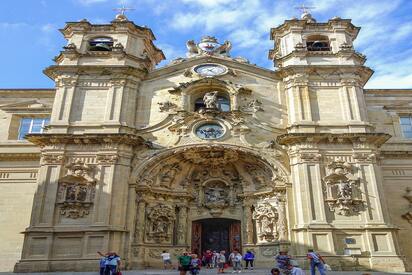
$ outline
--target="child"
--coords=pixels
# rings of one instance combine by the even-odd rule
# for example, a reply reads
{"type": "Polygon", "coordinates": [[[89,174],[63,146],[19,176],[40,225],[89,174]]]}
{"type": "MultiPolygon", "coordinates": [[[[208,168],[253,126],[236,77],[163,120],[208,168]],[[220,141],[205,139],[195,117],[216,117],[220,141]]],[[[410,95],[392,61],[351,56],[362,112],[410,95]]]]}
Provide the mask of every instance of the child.
{"type": "Polygon", "coordinates": [[[200,269],[201,265],[201,260],[199,259],[197,254],[192,254],[192,258],[190,266],[190,271],[192,275],[196,275],[199,274],[200,269]]]}
{"type": "Polygon", "coordinates": [[[226,251],[222,250],[219,255],[218,260],[217,258],[218,264],[218,273],[224,273],[224,269],[226,261],[225,252],[226,251]]]}

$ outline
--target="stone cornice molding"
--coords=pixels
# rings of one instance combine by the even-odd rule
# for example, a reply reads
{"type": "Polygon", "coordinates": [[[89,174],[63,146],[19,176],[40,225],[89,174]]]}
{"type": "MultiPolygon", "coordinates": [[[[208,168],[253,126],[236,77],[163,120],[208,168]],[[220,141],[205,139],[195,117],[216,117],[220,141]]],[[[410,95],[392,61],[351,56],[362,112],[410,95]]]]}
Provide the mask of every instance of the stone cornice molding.
{"type": "Polygon", "coordinates": [[[183,201],[189,201],[194,199],[194,197],[190,194],[186,192],[177,192],[174,190],[170,190],[159,188],[154,188],[147,185],[137,185],[135,188],[136,192],[143,200],[147,202],[151,200],[148,197],[152,196],[156,198],[161,197],[169,199],[175,199],[182,203],[186,203],[183,201]]]}
{"type": "Polygon", "coordinates": [[[367,67],[359,65],[295,65],[291,66],[283,67],[278,70],[279,73],[284,79],[292,76],[297,74],[302,75],[317,76],[315,75],[330,74],[331,70],[335,76],[336,74],[336,80],[347,79],[348,74],[354,74],[354,81],[358,82],[358,86],[363,87],[372,75],[374,71],[367,67]]]}
{"type": "Polygon", "coordinates": [[[341,134],[321,133],[289,133],[282,135],[278,136],[276,140],[278,144],[290,146],[298,144],[306,143],[319,144],[329,144],[333,143],[344,144],[351,144],[355,145],[360,144],[371,144],[375,145],[379,147],[392,137],[388,134],[380,133],[345,133],[341,134]]]}
{"type": "Polygon", "coordinates": [[[0,161],[11,161],[16,160],[20,161],[25,160],[33,160],[37,161],[40,160],[40,153],[0,153],[0,161]]]}
{"type": "Polygon", "coordinates": [[[109,72],[114,75],[118,75],[133,76],[141,79],[145,77],[147,73],[147,69],[138,68],[130,66],[118,65],[84,65],[80,66],[74,65],[52,65],[44,70],[44,73],[50,78],[54,80],[59,77],[63,75],[70,75],[77,76],[87,73],[88,74],[92,73],[99,74],[106,74],[109,72]]]}
{"type": "Polygon", "coordinates": [[[73,134],[29,134],[31,135],[26,135],[26,139],[33,143],[42,147],[47,145],[62,144],[124,144],[134,146],[139,146],[144,145],[145,140],[140,136],[132,134],[83,134],[79,135],[73,134]]]}
{"type": "Polygon", "coordinates": [[[270,39],[275,41],[276,44],[278,38],[282,36],[286,32],[290,32],[291,30],[298,31],[302,31],[306,29],[311,29],[315,28],[316,30],[329,31],[333,31],[337,29],[344,29],[347,33],[351,35],[352,40],[356,39],[357,36],[361,28],[353,25],[350,19],[335,18],[323,23],[309,23],[305,20],[292,19],[290,20],[285,20],[283,24],[275,28],[271,28],[270,33],[270,39]]]}

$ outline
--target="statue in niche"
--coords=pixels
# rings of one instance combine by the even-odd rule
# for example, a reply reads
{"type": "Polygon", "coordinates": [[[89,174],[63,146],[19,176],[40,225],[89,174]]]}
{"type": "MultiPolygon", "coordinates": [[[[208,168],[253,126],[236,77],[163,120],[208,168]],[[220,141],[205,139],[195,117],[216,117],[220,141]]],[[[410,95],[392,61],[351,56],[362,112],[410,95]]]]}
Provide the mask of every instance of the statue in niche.
{"type": "Polygon", "coordinates": [[[256,231],[259,243],[272,242],[278,239],[277,222],[278,216],[274,208],[268,203],[262,203],[257,205],[253,214],[253,218],[256,223],[256,231]]]}
{"type": "Polygon", "coordinates": [[[352,188],[350,182],[340,180],[337,184],[338,189],[337,196],[340,199],[351,199],[352,197],[352,188]]]}
{"type": "Polygon", "coordinates": [[[214,92],[209,92],[204,95],[203,100],[204,103],[207,109],[219,109],[218,97],[217,96],[218,92],[216,91],[212,91],[214,92]]]}

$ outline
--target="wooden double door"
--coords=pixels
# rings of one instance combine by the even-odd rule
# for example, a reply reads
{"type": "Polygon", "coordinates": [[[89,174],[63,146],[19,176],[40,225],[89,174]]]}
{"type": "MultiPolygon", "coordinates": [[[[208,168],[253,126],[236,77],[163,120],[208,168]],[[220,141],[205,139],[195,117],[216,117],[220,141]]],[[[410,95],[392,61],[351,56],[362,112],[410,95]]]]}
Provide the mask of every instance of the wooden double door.
{"type": "Polygon", "coordinates": [[[192,222],[192,252],[201,255],[204,251],[208,250],[217,251],[225,250],[227,252],[233,251],[235,249],[241,249],[241,225],[240,221],[231,219],[214,218],[212,219],[206,219],[192,222]]]}

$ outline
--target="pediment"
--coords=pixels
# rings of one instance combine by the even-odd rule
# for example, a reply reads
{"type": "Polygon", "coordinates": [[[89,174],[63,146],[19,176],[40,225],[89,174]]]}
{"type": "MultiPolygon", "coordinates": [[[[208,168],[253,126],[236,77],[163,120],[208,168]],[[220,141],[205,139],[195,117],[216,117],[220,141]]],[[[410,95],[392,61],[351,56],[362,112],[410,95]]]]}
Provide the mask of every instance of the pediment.
{"type": "Polygon", "coordinates": [[[12,103],[1,105],[0,104],[0,109],[4,111],[11,112],[32,111],[38,111],[43,112],[45,111],[50,112],[51,110],[51,106],[40,101],[36,99],[34,100],[30,100],[12,103]]]}
{"type": "Polygon", "coordinates": [[[232,58],[228,57],[212,56],[196,56],[198,57],[184,58],[180,58],[176,59],[165,66],[157,69],[153,71],[148,75],[148,79],[152,79],[162,77],[166,77],[173,74],[187,74],[191,68],[197,65],[208,63],[212,63],[219,64],[225,66],[229,69],[229,74],[235,77],[236,75],[236,71],[240,71],[254,75],[259,77],[266,78],[273,80],[281,80],[279,73],[253,64],[242,61],[236,61],[241,59],[232,58]]]}

